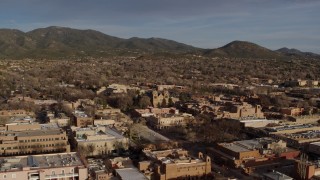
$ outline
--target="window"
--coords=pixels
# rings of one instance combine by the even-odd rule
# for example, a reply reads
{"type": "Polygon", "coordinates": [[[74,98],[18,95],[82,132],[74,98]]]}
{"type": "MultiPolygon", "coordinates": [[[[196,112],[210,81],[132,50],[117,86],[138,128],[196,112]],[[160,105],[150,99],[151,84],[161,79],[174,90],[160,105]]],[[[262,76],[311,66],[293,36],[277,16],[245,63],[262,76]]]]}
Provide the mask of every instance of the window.
{"type": "Polygon", "coordinates": [[[62,170],[62,174],[65,174],[65,172],[66,171],[62,170]]]}
{"type": "Polygon", "coordinates": [[[5,173],[3,176],[3,179],[6,179],[7,177],[7,175],[5,173]]]}
{"type": "Polygon", "coordinates": [[[52,171],[52,175],[55,175],[55,171],[52,171]]]}
{"type": "Polygon", "coordinates": [[[15,179],[16,178],[16,174],[12,174],[12,179],[15,179]]]}
{"type": "Polygon", "coordinates": [[[71,169],[70,172],[73,173],[74,171],[74,169],[71,169]]]}

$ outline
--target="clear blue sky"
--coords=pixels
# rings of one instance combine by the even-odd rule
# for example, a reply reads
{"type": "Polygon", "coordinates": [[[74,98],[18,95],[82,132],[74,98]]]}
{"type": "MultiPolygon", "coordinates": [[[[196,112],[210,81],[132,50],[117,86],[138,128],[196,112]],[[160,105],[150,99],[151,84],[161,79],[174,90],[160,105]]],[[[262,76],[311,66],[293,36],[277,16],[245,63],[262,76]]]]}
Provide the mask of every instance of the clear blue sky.
{"type": "Polygon", "coordinates": [[[170,39],[203,48],[214,48],[222,46],[234,40],[244,40],[253,42],[271,49],[277,49],[285,46],[291,48],[296,48],[305,51],[320,53],[320,0],[0,0],[0,28],[9,28],[27,31],[37,28],[51,26],[62,26],[83,29],[94,29],[110,35],[123,38],[138,37],[148,38],[149,37],[158,37],[170,39]]]}

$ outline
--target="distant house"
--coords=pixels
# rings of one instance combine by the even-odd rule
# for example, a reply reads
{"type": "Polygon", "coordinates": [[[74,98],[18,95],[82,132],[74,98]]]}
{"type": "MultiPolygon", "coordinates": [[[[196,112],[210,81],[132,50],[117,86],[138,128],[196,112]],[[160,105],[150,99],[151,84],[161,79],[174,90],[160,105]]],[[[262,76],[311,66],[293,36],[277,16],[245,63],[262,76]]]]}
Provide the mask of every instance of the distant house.
{"type": "Polygon", "coordinates": [[[298,116],[302,115],[303,111],[304,113],[304,108],[291,107],[289,108],[282,108],[280,111],[281,113],[286,115],[293,116],[298,116]]]}

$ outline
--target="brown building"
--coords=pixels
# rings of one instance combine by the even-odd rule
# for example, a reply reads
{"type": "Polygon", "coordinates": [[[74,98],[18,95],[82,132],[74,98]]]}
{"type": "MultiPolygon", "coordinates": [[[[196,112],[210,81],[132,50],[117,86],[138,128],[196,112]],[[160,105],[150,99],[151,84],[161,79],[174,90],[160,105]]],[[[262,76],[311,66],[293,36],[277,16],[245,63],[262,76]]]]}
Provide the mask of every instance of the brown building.
{"type": "Polygon", "coordinates": [[[87,127],[89,125],[93,125],[94,123],[94,119],[91,117],[90,117],[82,111],[80,111],[76,110],[73,115],[73,119],[72,117],[74,123],[73,124],[78,127],[87,127]]]}
{"type": "Polygon", "coordinates": [[[0,134],[0,155],[3,156],[13,155],[34,154],[54,152],[70,152],[70,148],[67,136],[65,131],[58,127],[53,125],[31,124],[7,124],[4,130],[0,134]]]}
{"type": "Polygon", "coordinates": [[[298,116],[302,115],[302,114],[304,110],[304,108],[297,108],[291,107],[289,108],[282,108],[280,112],[283,114],[293,116],[298,116]]]}
{"type": "Polygon", "coordinates": [[[24,156],[6,157],[0,157],[0,179],[7,180],[43,180],[50,179],[63,180],[61,179],[84,180],[88,177],[87,169],[79,157],[76,153],[72,152],[72,153],[47,154],[35,155],[24,156]]]}
{"type": "Polygon", "coordinates": [[[208,176],[211,172],[211,160],[209,156],[205,156],[201,153],[198,154],[200,155],[196,158],[191,157],[186,150],[180,149],[170,149],[172,150],[156,151],[151,151],[147,150],[143,152],[150,161],[143,161],[139,163],[139,170],[145,172],[149,171],[151,166],[153,168],[151,179],[157,180],[186,179],[204,177],[208,176]]]}
{"type": "MultiPolygon", "coordinates": [[[[252,105],[245,102],[241,103],[243,104],[231,106],[228,110],[223,112],[221,117],[224,118],[238,119],[255,118],[265,118],[264,114],[260,105],[252,106],[252,105]]],[[[219,118],[219,115],[218,116],[219,118]]]]}

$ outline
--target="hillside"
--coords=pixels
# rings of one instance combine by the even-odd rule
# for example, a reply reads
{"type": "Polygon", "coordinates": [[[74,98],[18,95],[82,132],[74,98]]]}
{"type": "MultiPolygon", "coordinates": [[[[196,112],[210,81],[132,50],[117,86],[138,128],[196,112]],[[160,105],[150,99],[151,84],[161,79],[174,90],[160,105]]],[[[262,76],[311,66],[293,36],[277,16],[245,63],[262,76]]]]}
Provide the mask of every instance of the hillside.
{"type": "Polygon", "coordinates": [[[123,39],[107,35],[97,31],[91,30],[80,30],[62,27],[57,27],[53,26],[51,27],[36,29],[26,33],[17,30],[3,29],[0,30],[0,58],[22,58],[26,57],[35,58],[69,57],[88,56],[98,57],[111,55],[132,54],[155,53],[167,52],[172,53],[181,53],[193,51],[199,49],[194,47],[173,41],[159,38],[148,38],[150,39],[137,38],[123,39]]]}
{"type": "Polygon", "coordinates": [[[288,56],[295,57],[311,58],[318,58],[319,60],[320,56],[319,54],[317,54],[309,52],[303,52],[299,50],[295,49],[291,49],[284,47],[285,48],[281,48],[277,50],[276,51],[288,56]]]}
{"type": "Polygon", "coordinates": [[[204,56],[217,57],[228,57],[247,58],[252,58],[271,59],[283,58],[286,57],[282,54],[278,52],[273,51],[250,42],[242,41],[234,41],[222,47],[216,49],[212,49],[204,51],[204,56]]]}
{"type": "Polygon", "coordinates": [[[221,57],[244,58],[269,59],[281,59],[296,58],[304,59],[308,58],[313,59],[320,59],[320,55],[308,52],[304,52],[294,49],[283,48],[276,51],[273,51],[253,43],[245,41],[234,41],[222,47],[215,49],[202,49],[174,41],[160,38],[149,38],[145,39],[136,37],[125,39],[112,36],[93,30],[81,30],[63,27],[50,26],[52,27],[35,29],[26,33],[18,30],[10,29],[0,29],[0,59],[45,58],[66,58],[91,57],[106,57],[116,55],[123,55],[138,56],[150,54],[167,56],[186,55],[195,55],[209,57],[221,57]]]}

